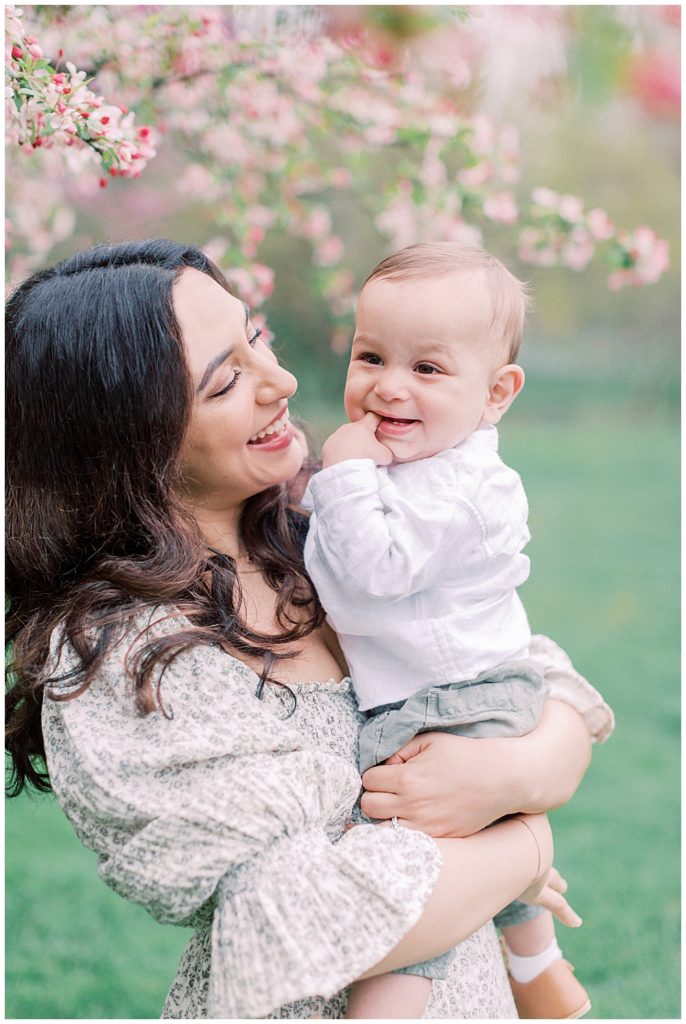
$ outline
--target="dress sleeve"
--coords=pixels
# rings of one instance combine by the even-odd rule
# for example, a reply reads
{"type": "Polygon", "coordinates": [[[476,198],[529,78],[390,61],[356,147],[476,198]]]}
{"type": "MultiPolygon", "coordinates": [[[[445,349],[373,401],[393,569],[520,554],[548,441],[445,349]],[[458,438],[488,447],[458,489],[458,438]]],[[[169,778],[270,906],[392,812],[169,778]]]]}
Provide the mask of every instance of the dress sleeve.
{"type": "Polygon", "coordinates": [[[543,670],[544,680],[549,688],[548,696],[571,705],[581,714],[588,728],[592,742],[602,743],[611,735],[615,725],[614,713],[598,691],[582,676],[577,672],[567,654],[550,638],[540,634],[531,636],[530,647],[530,656],[540,664],[543,670]]]}
{"type": "Polygon", "coordinates": [[[82,841],[97,852],[99,875],[119,894],[139,904],[162,922],[188,924],[204,909],[213,912],[208,1015],[223,1018],[260,1018],[291,1001],[315,995],[331,996],[377,962],[400,940],[419,916],[439,873],[440,857],[434,842],[420,832],[361,825],[335,840],[359,793],[359,777],[352,763],[325,751],[306,749],[298,733],[271,714],[253,694],[254,677],[221,651],[204,647],[180,656],[164,674],[160,696],[165,710],[138,717],[125,682],[123,654],[115,652],[86,692],[70,701],[44,700],[44,735],[53,789],[82,841]]]}

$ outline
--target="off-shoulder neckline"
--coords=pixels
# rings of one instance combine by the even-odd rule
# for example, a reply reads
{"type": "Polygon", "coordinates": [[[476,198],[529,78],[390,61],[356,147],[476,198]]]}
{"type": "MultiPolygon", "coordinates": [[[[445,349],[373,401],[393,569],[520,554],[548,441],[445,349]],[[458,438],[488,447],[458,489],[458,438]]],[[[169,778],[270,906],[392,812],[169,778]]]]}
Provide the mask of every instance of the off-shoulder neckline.
{"type": "MultiPolygon", "coordinates": [[[[267,682],[267,690],[274,693],[287,692],[287,688],[292,691],[303,692],[311,690],[344,691],[350,689],[352,685],[351,677],[347,675],[340,680],[330,677],[325,680],[308,680],[286,681],[280,684],[267,682]]],[[[259,681],[259,675],[254,669],[235,655],[228,652],[222,652],[228,657],[232,659],[241,672],[257,682],[259,681]]]]}
{"type": "MultiPolygon", "coordinates": [[[[296,689],[301,692],[311,689],[342,690],[350,689],[352,685],[351,677],[347,675],[340,680],[335,680],[333,676],[324,681],[316,680],[302,680],[282,683],[283,687],[288,687],[292,690],[296,689]]],[[[259,681],[259,676],[257,672],[233,653],[222,651],[224,655],[229,658],[243,671],[248,675],[259,681]]],[[[278,692],[280,685],[267,683],[270,692],[278,692]]],[[[190,623],[189,619],[182,612],[173,616],[184,620],[190,623]]]]}

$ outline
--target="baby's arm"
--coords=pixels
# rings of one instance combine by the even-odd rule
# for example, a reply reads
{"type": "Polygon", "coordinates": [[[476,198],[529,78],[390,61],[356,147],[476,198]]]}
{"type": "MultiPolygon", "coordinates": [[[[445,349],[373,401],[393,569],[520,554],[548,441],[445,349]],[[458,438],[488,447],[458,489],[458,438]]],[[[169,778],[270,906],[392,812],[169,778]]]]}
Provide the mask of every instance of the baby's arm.
{"type": "Polygon", "coordinates": [[[306,564],[323,604],[330,611],[344,601],[391,601],[404,598],[441,581],[448,575],[461,578],[478,555],[482,539],[481,523],[470,501],[459,494],[454,473],[445,464],[425,465],[420,484],[398,481],[376,469],[384,453],[391,454],[374,438],[372,415],[339,429],[324,445],[325,468],[311,479],[310,490],[314,513],[305,550],[306,564]]]}

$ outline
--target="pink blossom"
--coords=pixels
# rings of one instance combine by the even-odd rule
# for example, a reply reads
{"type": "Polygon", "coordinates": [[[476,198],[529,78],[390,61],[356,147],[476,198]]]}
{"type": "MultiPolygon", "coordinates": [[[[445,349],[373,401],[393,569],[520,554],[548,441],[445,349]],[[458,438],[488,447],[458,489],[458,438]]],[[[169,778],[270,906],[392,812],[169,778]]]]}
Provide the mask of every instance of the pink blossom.
{"type": "Polygon", "coordinates": [[[568,241],[561,249],[561,260],[563,265],[572,270],[577,271],[584,270],[594,255],[595,249],[589,233],[583,228],[577,227],[571,233],[568,241]]]}
{"type": "Polygon", "coordinates": [[[635,259],[634,272],[641,284],[655,283],[669,266],[669,250],[667,241],[658,238],[653,230],[646,226],[641,226],[634,231],[633,236],[628,239],[628,246],[632,255],[635,259]]]}
{"type": "Polygon", "coordinates": [[[376,125],[370,125],[363,130],[363,137],[371,146],[388,146],[394,143],[397,137],[397,129],[391,125],[381,124],[376,125]]]}
{"type": "Polygon", "coordinates": [[[483,185],[493,177],[494,171],[493,165],[488,160],[477,165],[460,170],[457,175],[457,179],[459,183],[466,187],[478,187],[483,185]]]}
{"type": "Polygon", "coordinates": [[[545,209],[557,209],[559,198],[558,194],[552,190],[545,187],[538,187],[533,190],[532,195],[532,199],[535,204],[545,209]]]}
{"type": "Polygon", "coordinates": [[[243,250],[247,258],[252,259],[254,258],[260,245],[264,239],[265,235],[264,228],[253,225],[248,227],[247,232],[247,236],[244,240],[243,245],[243,250]]]}
{"type": "Polygon", "coordinates": [[[196,198],[212,195],[216,197],[218,195],[214,177],[207,168],[200,164],[187,164],[176,183],[176,187],[181,195],[196,198]]]}
{"type": "Polygon", "coordinates": [[[345,248],[341,239],[337,236],[331,235],[315,247],[314,258],[316,263],[322,266],[330,266],[339,262],[344,254],[345,248]]]}
{"type": "Polygon", "coordinates": [[[258,263],[252,263],[250,267],[256,286],[260,290],[264,301],[271,293],[274,286],[274,272],[272,268],[266,265],[258,263]]]}
{"type": "Polygon", "coordinates": [[[320,206],[312,210],[303,225],[303,233],[305,237],[311,240],[320,240],[326,237],[330,233],[332,225],[331,216],[330,212],[325,208],[320,206]]]}
{"type": "Polygon", "coordinates": [[[521,259],[534,265],[552,267],[558,262],[558,254],[556,248],[550,241],[545,232],[533,227],[526,227],[520,232],[519,247],[518,253],[521,259]]]}
{"type": "Polygon", "coordinates": [[[580,222],[583,216],[583,202],[579,197],[569,194],[565,194],[559,197],[558,212],[563,218],[571,223],[576,224],[580,222]]]}
{"type": "Polygon", "coordinates": [[[329,180],[334,187],[339,188],[346,188],[352,184],[352,176],[349,170],[344,167],[335,167],[329,173],[329,180]]]}
{"type": "Polygon", "coordinates": [[[520,179],[521,175],[518,167],[514,164],[503,163],[499,169],[499,178],[504,184],[513,185],[517,183],[520,179]]]}
{"type": "Polygon", "coordinates": [[[427,122],[427,127],[434,135],[446,138],[450,138],[456,134],[460,126],[459,118],[452,112],[437,112],[430,116],[427,122]]]}
{"type": "Polygon", "coordinates": [[[592,237],[599,241],[611,239],[614,234],[614,227],[606,211],[601,208],[594,208],[588,212],[586,219],[592,237]]]}
{"type": "Polygon", "coordinates": [[[518,207],[512,192],[504,192],[494,193],[487,197],[483,206],[484,213],[489,219],[507,224],[512,224],[516,223],[519,213],[518,207]]]}
{"type": "Polygon", "coordinates": [[[680,64],[679,53],[667,50],[652,49],[634,57],[629,74],[630,86],[648,112],[654,115],[679,118],[681,99],[680,64]]]}
{"type": "Polygon", "coordinates": [[[402,248],[416,240],[418,231],[417,218],[417,211],[410,197],[402,194],[393,200],[383,212],[376,217],[375,222],[378,229],[391,239],[394,248],[402,248]]]}
{"type": "Polygon", "coordinates": [[[613,272],[608,279],[608,287],[616,291],[627,286],[639,286],[656,283],[669,266],[669,247],[666,241],[657,237],[654,231],[646,226],[641,226],[632,233],[619,232],[618,241],[625,251],[631,266],[613,272]]]}
{"type": "Polygon", "coordinates": [[[484,156],[491,156],[495,147],[496,139],[495,127],[491,119],[485,115],[477,115],[472,122],[472,145],[475,153],[484,156]]]}
{"type": "Polygon", "coordinates": [[[246,267],[233,267],[226,271],[227,275],[235,286],[241,298],[252,308],[256,308],[262,305],[273,289],[274,275],[270,268],[260,264],[252,264],[246,267]]]}
{"type": "Polygon", "coordinates": [[[431,144],[426,148],[424,159],[419,170],[419,179],[428,189],[441,189],[445,187],[448,179],[448,173],[445,164],[439,155],[440,147],[431,144]]]}

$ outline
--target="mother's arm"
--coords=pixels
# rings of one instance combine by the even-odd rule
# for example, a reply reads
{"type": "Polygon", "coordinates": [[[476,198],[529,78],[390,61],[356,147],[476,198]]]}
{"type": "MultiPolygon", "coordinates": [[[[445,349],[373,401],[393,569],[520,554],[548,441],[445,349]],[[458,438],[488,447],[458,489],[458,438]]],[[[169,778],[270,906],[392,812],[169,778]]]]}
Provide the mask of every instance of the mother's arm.
{"type": "Polygon", "coordinates": [[[522,811],[534,813],[553,809],[569,800],[581,782],[590,761],[591,743],[604,741],[613,729],[614,716],[599,694],[573,667],[564,652],[547,637],[532,637],[531,653],[540,663],[551,692],[539,725],[530,733],[520,738],[472,739],[440,733],[426,733],[414,738],[387,764],[369,769],[363,777],[362,809],[369,817],[385,819],[395,816],[400,822],[436,837],[469,835],[503,816],[522,811]]]}

